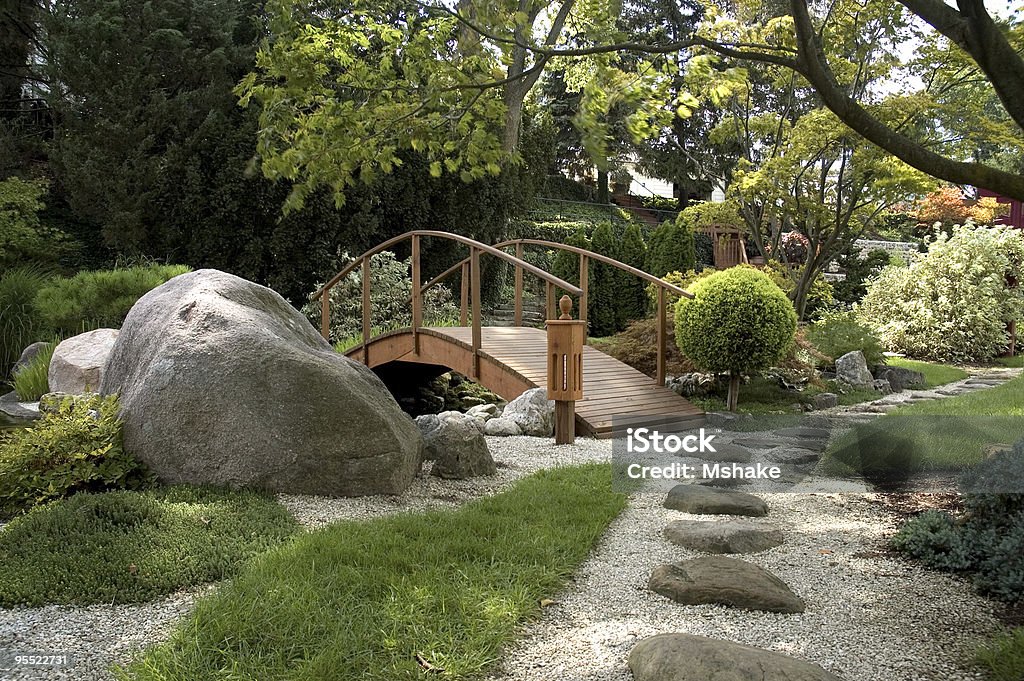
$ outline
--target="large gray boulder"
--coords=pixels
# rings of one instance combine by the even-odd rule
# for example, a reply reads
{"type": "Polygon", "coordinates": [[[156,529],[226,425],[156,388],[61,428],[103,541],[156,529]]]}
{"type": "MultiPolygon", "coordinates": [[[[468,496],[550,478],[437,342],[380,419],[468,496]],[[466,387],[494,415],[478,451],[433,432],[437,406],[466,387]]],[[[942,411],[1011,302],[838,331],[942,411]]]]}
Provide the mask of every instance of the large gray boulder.
{"type": "Polygon", "coordinates": [[[48,380],[50,391],[72,394],[81,394],[99,391],[105,367],[119,334],[119,330],[102,328],[74,336],[59,343],[53,353],[48,372],[48,380]]]}
{"type": "Polygon", "coordinates": [[[720,604],[743,609],[785,613],[802,613],[805,608],[803,601],[780,579],[760,566],[737,559],[723,556],[710,556],[656,566],[649,580],[649,589],[674,601],[685,605],[720,604]]]}
{"type": "Polygon", "coordinates": [[[680,633],[665,633],[643,639],[629,653],[628,664],[635,681],[842,681],[836,676],[817,665],[779,653],[727,641],[680,633]]]}
{"type": "Polygon", "coordinates": [[[471,416],[460,419],[442,419],[438,428],[431,431],[425,436],[425,458],[433,460],[432,475],[447,479],[466,479],[474,477],[494,475],[497,469],[482,433],[471,416]]]}
{"type": "Polygon", "coordinates": [[[736,520],[692,521],[677,520],[671,522],[663,531],[666,538],[676,544],[695,551],[719,554],[756,553],[781,545],[784,539],[780,529],[745,520],[736,520]]]}
{"type": "Polygon", "coordinates": [[[863,353],[858,350],[847,353],[836,359],[836,378],[858,389],[869,390],[873,388],[874,378],[869,370],[863,353]]]}
{"type": "Polygon", "coordinates": [[[201,483],[266,489],[278,492],[340,496],[402,493],[419,470],[423,445],[420,432],[371,370],[338,354],[293,307],[272,290],[217,270],[201,270],[174,278],[143,296],[129,313],[113,349],[101,387],[102,394],[120,393],[125,448],[151,467],[158,477],[169,483],[201,483]]]}
{"type": "Polygon", "coordinates": [[[678,484],[669,491],[664,504],[665,508],[696,514],[752,516],[765,516],[768,512],[767,504],[760,498],[747,493],[700,485],[686,484],[678,484]]]}
{"type": "Polygon", "coordinates": [[[501,417],[514,421],[520,428],[523,435],[549,437],[553,434],[554,424],[554,402],[547,399],[546,390],[542,388],[535,388],[526,391],[507,404],[501,417]]]}

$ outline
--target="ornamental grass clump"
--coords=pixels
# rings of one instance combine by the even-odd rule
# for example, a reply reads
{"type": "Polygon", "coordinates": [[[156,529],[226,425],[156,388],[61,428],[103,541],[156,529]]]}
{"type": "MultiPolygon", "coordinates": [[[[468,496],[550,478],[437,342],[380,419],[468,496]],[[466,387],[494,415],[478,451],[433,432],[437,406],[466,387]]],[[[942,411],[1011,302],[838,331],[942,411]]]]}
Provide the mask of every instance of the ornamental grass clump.
{"type": "Polygon", "coordinates": [[[791,301],[768,276],[752,267],[734,267],[697,281],[691,288],[694,298],[680,298],[675,311],[676,341],[681,351],[699,368],[713,373],[728,373],[730,377],[728,407],[733,412],[736,408],[741,375],[770,367],[782,358],[793,341],[797,325],[797,317],[791,301]]]}

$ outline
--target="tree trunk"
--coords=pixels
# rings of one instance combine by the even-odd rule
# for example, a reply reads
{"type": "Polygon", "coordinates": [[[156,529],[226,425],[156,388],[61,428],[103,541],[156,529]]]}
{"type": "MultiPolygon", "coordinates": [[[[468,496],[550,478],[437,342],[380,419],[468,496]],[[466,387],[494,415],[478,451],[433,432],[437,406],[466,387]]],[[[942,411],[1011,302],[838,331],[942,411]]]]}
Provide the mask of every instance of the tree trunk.
{"type": "Polygon", "coordinates": [[[598,204],[607,204],[610,202],[609,183],[609,178],[607,170],[598,169],[597,178],[597,195],[596,199],[598,204]]]}
{"type": "Polygon", "coordinates": [[[730,412],[735,412],[737,409],[741,377],[739,372],[731,372],[730,377],[727,401],[727,407],[730,412]]]}

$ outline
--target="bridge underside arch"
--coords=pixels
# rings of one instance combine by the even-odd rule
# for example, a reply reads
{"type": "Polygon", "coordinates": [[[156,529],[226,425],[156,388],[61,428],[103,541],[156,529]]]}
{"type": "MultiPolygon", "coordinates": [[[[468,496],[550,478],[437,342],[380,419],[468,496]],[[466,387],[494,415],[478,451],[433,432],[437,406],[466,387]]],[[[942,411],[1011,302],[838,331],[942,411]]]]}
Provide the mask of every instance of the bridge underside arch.
{"type": "MultiPolygon", "coordinates": [[[[366,348],[360,345],[346,351],[346,356],[376,369],[397,362],[443,367],[465,375],[507,400],[511,400],[530,388],[546,386],[546,335],[543,330],[524,327],[486,327],[481,329],[481,348],[476,359],[472,347],[472,329],[467,327],[421,328],[416,335],[408,328],[372,338],[366,348]]],[[[586,345],[583,360],[583,400],[576,402],[576,434],[609,437],[629,426],[670,423],[673,427],[691,427],[703,422],[704,412],[683,398],[633,368],[586,345]]]]}

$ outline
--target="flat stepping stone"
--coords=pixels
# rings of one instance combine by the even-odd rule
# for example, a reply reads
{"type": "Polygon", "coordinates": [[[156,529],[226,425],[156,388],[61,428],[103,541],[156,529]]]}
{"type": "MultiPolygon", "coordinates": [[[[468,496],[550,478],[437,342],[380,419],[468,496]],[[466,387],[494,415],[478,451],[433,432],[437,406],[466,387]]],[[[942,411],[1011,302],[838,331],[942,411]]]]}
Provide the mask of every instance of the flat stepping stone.
{"type": "Polygon", "coordinates": [[[760,566],[735,558],[720,556],[709,556],[656,566],[647,584],[651,590],[676,602],[685,605],[720,604],[747,610],[756,610],[789,614],[805,612],[805,604],[783,581],[760,566]]]}
{"type": "Polygon", "coordinates": [[[843,681],[838,677],[828,672],[818,665],[782,654],[728,641],[681,633],[665,633],[643,639],[633,647],[628,658],[628,665],[635,681],[843,681]]]}
{"type": "Polygon", "coordinates": [[[745,520],[701,521],[691,521],[677,520],[670,523],[663,531],[664,536],[673,543],[692,550],[717,554],[733,554],[756,553],[781,545],[784,540],[781,530],[745,520]]]}
{"type": "Polygon", "coordinates": [[[745,478],[703,478],[695,481],[695,484],[705,486],[721,488],[729,488],[738,487],[751,484],[749,480],[745,478]]]}
{"type": "Polygon", "coordinates": [[[751,516],[758,517],[768,515],[768,506],[762,499],[747,493],[705,485],[678,484],[670,490],[664,503],[666,508],[694,514],[751,516]]]}
{"type": "Polygon", "coordinates": [[[733,440],[733,444],[752,449],[770,449],[782,446],[782,442],[760,438],[738,438],[733,440]]]}
{"type": "Polygon", "coordinates": [[[791,438],[815,440],[828,440],[831,434],[829,430],[819,428],[815,428],[803,426],[780,429],[774,432],[779,436],[791,438]]]}
{"type": "Polygon", "coordinates": [[[769,461],[773,463],[786,464],[796,464],[794,465],[813,463],[817,462],[821,457],[821,452],[803,448],[781,448],[769,452],[766,456],[769,461]]]}
{"type": "Polygon", "coordinates": [[[715,452],[708,451],[696,453],[692,457],[704,461],[714,462],[739,463],[748,463],[752,461],[753,455],[750,450],[737,444],[719,443],[714,443],[715,452]]]}

